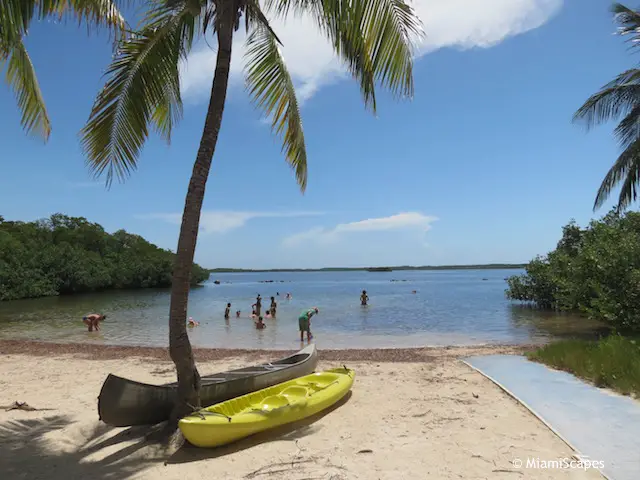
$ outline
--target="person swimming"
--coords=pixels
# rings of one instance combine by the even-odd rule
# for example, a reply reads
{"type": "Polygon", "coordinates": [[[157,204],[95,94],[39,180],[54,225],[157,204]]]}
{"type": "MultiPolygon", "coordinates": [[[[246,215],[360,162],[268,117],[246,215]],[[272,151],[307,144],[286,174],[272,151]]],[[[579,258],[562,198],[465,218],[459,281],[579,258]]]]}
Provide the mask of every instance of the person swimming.
{"type": "Polygon", "coordinates": [[[287,299],[291,299],[292,297],[290,293],[288,292],[287,291],[285,298],[287,299]]]}
{"type": "Polygon", "coordinates": [[[271,300],[270,309],[270,313],[271,317],[275,317],[276,316],[277,304],[274,297],[272,295],[271,300]]]}
{"type": "Polygon", "coordinates": [[[255,322],[256,329],[264,329],[266,326],[263,321],[263,317],[262,316],[258,316],[258,319],[256,323],[255,322]]]}
{"type": "Polygon", "coordinates": [[[104,321],[108,316],[103,314],[97,314],[93,313],[82,317],[82,321],[88,328],[88,332],[96,331],[100,331],[99,322],[104,321]]]}
{"type": "Polygon", "coordinates": [[[242,311],[238,310],[236,312],[236,318],[240,318],[241,314],[241,312],[242,311]]]}
{"type": "Polygon", "coordinates": [[[257,295],[255,306],[255,312],[258,317],[260,316],[261,312],[261,304],[262,300],[260,294],[257,295]]]}
{"type": "Polygon", "coordinates": [[[307,341],[310,341],[313,337],[310,329],[311,319],[314,315],[319,313],[319,309],[316,306],[301,313],[298,319],[299,320],[300,340],[302,343],[305,331],[307,335],[307,341]]]}
{"type": "Polygon", "coordinates": [[[224,317],[225,319],[229,319],[230,315],[231,305],[231,303],[228,303],[226,308],[225,310],[224,317]]]}
{"type": "Polygon", "coordinates": [[[195,321],[192,317],[189,317],[188,320],[188,326],[191,327],[199,326],[199,322],[195,321]]]}
{"type": "Polygon", "coordinates": [[[361,306],[367,306],[367,303],[369,298],[367,294],[366,290],[363,290],[361,295],[360,298],[361,302],[361,306]]]}

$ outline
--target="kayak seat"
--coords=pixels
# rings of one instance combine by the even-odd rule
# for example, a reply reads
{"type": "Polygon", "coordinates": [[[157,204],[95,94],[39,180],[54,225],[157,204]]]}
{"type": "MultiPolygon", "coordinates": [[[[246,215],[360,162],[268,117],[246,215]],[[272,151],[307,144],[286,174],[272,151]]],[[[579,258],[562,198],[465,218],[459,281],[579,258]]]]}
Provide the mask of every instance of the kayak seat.
{"type": "Polygon", "coordinates": [[[299,386],[310,386],[313,388],[320,389],[324,388],[338,379],[337,375],[325,373],[321,373],[309,376],[303,381],[296,382],[299,386]]]}
{"type": "Polygon", "coordinates": [[[259,405],[259,408],[264,411],[269,411],[289,405],[289,400],[285,397],[281,395],[271,395],[262,400],[259,405]]]}
{"type": "Polygon", "coordinates": [[[308,392],[307,388],[300,386],[289,386],[282,391],[280,395],[287,397],[299,398],[303,398],[307,396],[308,392]]]}

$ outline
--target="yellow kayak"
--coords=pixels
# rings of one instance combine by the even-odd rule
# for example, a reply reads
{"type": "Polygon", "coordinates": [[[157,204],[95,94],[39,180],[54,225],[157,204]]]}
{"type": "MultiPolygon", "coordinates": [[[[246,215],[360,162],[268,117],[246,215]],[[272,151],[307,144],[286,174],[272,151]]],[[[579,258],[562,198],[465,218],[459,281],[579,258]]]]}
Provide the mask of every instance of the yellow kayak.
{"type": "Polygon", "coordinates": [[[311,374],[223,402],[195,412],[179,421],[179,428],[186,439],[192,444],[199,447],[214,447],[226,444],[265,430],[306,418],[324,410],[341,400],[350,390],[354,380],[355,372],[344,367],[311,374]]]}

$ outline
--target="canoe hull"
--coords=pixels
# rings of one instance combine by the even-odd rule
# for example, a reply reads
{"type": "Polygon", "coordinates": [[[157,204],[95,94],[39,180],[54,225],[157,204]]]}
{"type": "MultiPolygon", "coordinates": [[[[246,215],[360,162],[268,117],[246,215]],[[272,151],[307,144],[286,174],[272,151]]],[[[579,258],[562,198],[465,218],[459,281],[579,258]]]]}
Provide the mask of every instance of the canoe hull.
{"type": "MultiPolygon", "coordinates": [[[[177,384],[153,385],[129,380],[110,373],[102,387],[98,400],[98,408],[100,420],[109,425],[119,427],[138,425],[152,425],[168,420],[177,396],[177,384]]],[[[317,352],[313,344],[293,355],[270,363],[202,377],[200,394],[202,407],[206,407],[239,396],[275,385],[314,372],[317,364],[317,352]]]]}
{"type": "Polygon", "coordinates": [[[198,447],[216,447],[230,443],[251,435],[312,416],[330,407],[340,401],[351,389],[355,376],[355,371],[341,368],[308,375],[220,403],[185,417],[179,421],[179,427],[186,440],[198,447]]]}

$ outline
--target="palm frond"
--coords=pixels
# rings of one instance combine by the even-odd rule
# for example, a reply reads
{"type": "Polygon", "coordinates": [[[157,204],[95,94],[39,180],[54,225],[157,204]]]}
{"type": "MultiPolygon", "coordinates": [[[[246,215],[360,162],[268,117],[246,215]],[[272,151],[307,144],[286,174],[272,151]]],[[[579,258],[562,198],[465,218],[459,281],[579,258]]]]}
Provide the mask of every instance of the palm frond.
{"type": "MultiPolygon", "coordinates": [[[[277,134],[283,136],[283,149],[285,153],[286,160],[295,172],[296,178],[302,192],[306,190],[307,178],[307,159],[305,141],[294,85],[278,47],[277,39],[270,28],[256,15],[256,20],[247,39],[246,62],[246,79],[249,92],[254,102],[263,110],[266,117],[272,117],[272,130],[277,134]]],[[[255,2],[253,9],[259,8],[255,2]]]]}
{"type": "Polygon", "coordinates": [[[14,38],[12,44],[3,46],[0,58],[0,66],[6,66],[6,81],[14,92],[21,114],[21,124],[28,133],[38,134],[46,141],[51,133],[51,124],[33,65],[23,42],[21,38],[14,38]]]}
{"type": "Polygon", "coordinates": [[[196,17],[191,9],[193,2],[189,0],[181,3],[180,8],[157,7],[148,16],[149,23],[143,26],[139,34],[121,43],[115,58],[106,73],[109,78],[96,100],[87,123],[81,132],[82,145],[87,157],[87,164],[97,178],[106,172],[107,187],[112,183],[114,176],[123,182],[135,167],[140,151],[149,134],[149,126],[155,127],[166,139],[170,138],[172,126],[181,118],[182,110],[178,65],[180,60],[186,58],[198,26],[196,17]]]}
{"type": "Polygon", "coordinates": [[[623,183],[618,202],[618,209],[622,210],[637,198],[636,191],[638,180],[638,171],[640,168],[640,138],[633,142],[618,158],[606,175],[599,188],[593,207],[594,211],[601,207],[609,197],[612,190],[623,180],[623,183]]]}
{"type": "Polygon", "coordinates": [[[640,169],[640,155],[635,157],[633,165],[629,168],[622,184],[620,188],[620,192],[617,205],[617,211],[624,211],[631,203],[637,201],[637,191],[639,182],[639,178],[638,174],[640,169]]]}
{"type": "Polygon", "coordinates": [[[128,29],[126,20],[120,12],[116,0],[38,0],[37,3],[39,7],[39,15],[42,20],[49,16],[54,16],[61,20],[65,15],[75,17],[79,23],[85,23],[89,27],[106,27],[118,33],[124,32],[128,29]]]}
{"type": "Polygon", "coordinates": [[[414,92],[412,68],[413,64],[414,42],[424,34],[421,22],[412,7],[402,0],[374,0],[362,2],[366,5],[365,15],[362,24],[368,47],[372,52],[373,65],[377,81],[391,90],[395,94],[412,97],[414,92]]]}
{"type": "Polygon", "coordinates": [[[31,22],[36,11],[36,6],[35,1],[13,0],[0,0],[0,38],[0,47],[5,54],[8,47],[16,42],[22,42],[23,36],[27,34],[31,22]]]}
{"type": "Polygon", "coordinates": [[[587,128],[627,115],[631,112],[636,105],[640,103],[640,69],[634,68],[626,71],[619,75],[612,81],[602,87],[600,91],[590,97],[575,113],[573,119],[574,122],[583,121],[587,128]]]}
{"type": "Polygon", "coordinates": [[[275,32],[272,28],[267,18],[256,0],[247,0],[245,7],[246,30],[249,31],[252,25],[261,26],[267,29],[272,37],[275,39],[278,44],[282,45],[282,43],[275,32]]]}
{"type": "Polygon", "coordinates": [[[630,35],[629,41],[632,43],[632,46],[637,46],[640,41],[640,13],[629,8],[619,3],[614,3],[611,10],[614,15],[615,20],[619,25],[617,32],[618,34],[623,36],[630,35]]]}
{"type": "Polygon", "coordinates": [[[633,143],[640,137],[640,103],[633,107],[629,113],[624,117],[614,130],[614,135],[617,139],[620,146],[624,149],[628,148],[633,143]]]}
{"type": "Polygon", "coordinates": [[[414,92],[413,79],[413,53],[415,42],[424,35],[422,25],[413,8],[403,0],[354,0],[347,2],[340,0],[266,0],[265,4],[268,9],[279,15],[310,13],[315,19],[322,32],[329,38],[338,56],[344,60],[351,75],[359,82],[365,105],[376,112],[375,85],[377,81],[397,96],[412,97],[414,92]]]}

